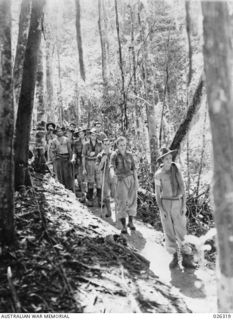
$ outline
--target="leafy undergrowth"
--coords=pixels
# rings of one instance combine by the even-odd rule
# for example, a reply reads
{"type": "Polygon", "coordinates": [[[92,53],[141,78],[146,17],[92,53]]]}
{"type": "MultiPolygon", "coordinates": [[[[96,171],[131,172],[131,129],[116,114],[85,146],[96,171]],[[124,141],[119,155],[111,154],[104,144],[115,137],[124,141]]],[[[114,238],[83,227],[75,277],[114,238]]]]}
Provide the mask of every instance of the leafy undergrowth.
{"type": "Polygon", "coordinates": [[[1,258],[0,273],[1,286],[0,291],[0,312],[116,312],[189,312],[184,302],[174,294],[171,288],[160,281],[149,269],[149,262],[128,245],[125,239],[116,234],[117,230],[106,222],[93,215],[75,199],[74,195],[55,182],[53,178],[36,175],[33,179],[33,188],[29,189],[23,194],[16,193],[16,211],[15,215],[16,233],[16,248],[4,248],[1,258]]]}

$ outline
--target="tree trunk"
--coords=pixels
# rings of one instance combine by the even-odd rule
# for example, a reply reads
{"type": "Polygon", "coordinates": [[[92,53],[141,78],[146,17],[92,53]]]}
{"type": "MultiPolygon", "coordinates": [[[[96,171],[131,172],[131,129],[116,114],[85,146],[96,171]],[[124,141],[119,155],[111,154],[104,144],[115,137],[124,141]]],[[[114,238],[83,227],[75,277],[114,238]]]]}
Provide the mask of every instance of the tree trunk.
{"type": "Polygon", "coordinates": [[[46,161],[44,153],[45,141],[45,127],[46,123],[45,119],[46,115],[45,116],[44,86],[44,58],[42,46],[41,47],[39,51],[38,61],[38,65],[36,81],[36,95],[35,104],[37,108],[37,122],[36,129],[35,154],[34,167],[35,171],[44,173],[45,169],[45,163],[46,161]]]}
{"type": "Polygon", "coordinates": [[[25,53],[28,37],[28,33],[30,22],[31,4],[31,0],[22,0],[19,21],[19,26],[18,39],[15,59],[14,68],[13,75],[14,73],[14,88],[15,94],[16,108],[18,107],[20,92],[22,80],[23,70],[24,59],[25,53]]]}
{"type": "Polygon", "coordinates": [[[166,134],[164,128],[164,117],[166,102],[166,98],[168,89],[169,73],[169,69],[170,51],[170,28],[169,30],[166,47],[167,51],[166,59],[165,72],[164,82],[163,99],[163,103],[162,107],[160,123],[159,136],[159,147],[161,148],[162,145],[164,141],[164,136],[166,136],[166,134]]]}
{"type": "Polygon", "coordinates": [[[123,134],[124,134],[128,127],[127,107],[127,101],[125,89],[125,76],[123,66],[122,49],[120,36],[119,23],[118,8],[117,4],[117,0],[115,0],[115,9],[116,23],[117,37],[118,41],[119,59],[119,64],[121,75],[121,89],[122,101],[121,105],[122,111],[122,130],[123,134]]]}
{"type": "Polygon", "coordinates": [[[81,31],[81,11],[80,2],[79,0],[75,0],[76,10],[76,25],[77,39],[77,43],[78,47],[79,57],[80,73],[83,80],[84,82],[85,80],[85,70],[83,56],[82,40],[81,31]]]}
{"type": "Polygon", "coordinates": [[[193,117],[197,112],[200,105],[201,99],[203,93],[203,89],[204,85],[203,75],[201,75],[197,87],[193,96],[193,98],[188,108],[188,110],[185,118],[182,122],[177,131],[170,146],[170,149],[174,150],[175,149],[179,150],[180,149],[180,145],[187,133],[190,128],[190,127],[193,117]]]}
{"type": "MultiPolygon", "coordinates": [[[[136,63],[135,44],[135,30],[134,32],[135,24],[135,14],[133,10],[132,6],[130,6],[131,26],[131,48],[132,58],[133,78],[133,92],[135,97],[137,97],[137,73],[136,75],[137,67],[136,63]]],[[[135,105],[135,126],[138,140],[141,141],[141,136],[142,128],[140,128],[140,124],[139,120],[140,116],[140,108],[139,108],[137,99],[136,98],[135,105]]]]}
{"type": "Polygon", "coordinates": [[[1,64],[0,73],[0,121],[1,125],[0,130],[0,251],[3,244],[12,244],[14,240],[14,174],[13,151],[14,116],[13,93],[12,65],[11,48],[11,2],[8,0],[0,0],[0,44],[1,42],[0,51],[0,66],[1,64]]]}
{"type": "Polygon", "coordinates": [[[103,28],[103,24],[102,9],[102,4],[103,6],[102,0],[98,0],[98,8],[99,16],[98,23],[100,39],[101,47],[102,65],[102,75],[104,92],[104,96],[105,96],[107,87],[107,57],[105,40],[103,28]]]}
{"type": "MultiPolygon", "coordinates": [[[[146,105],[146,110],[148,129],[149,136],[150,156],[151,173],[155,174],[156,166],[156,160],[158,156],[158,143],[157,136],[156,119],[156,115],[155,106],[158,102],[158,98],[155,95],[154,100],[152,103],[147,102],[146,105]]],[[[140,17],[140,13],[138,13],[139,19],[139,23],[141,28],[140,32],[141,36],[141,40],[144,44],[143,48],[142,67],[143,68],[142,73],[145,95],[145,101],[149,100],[148,77],[148,67],[147,63],[148,59],[148,45],[144,30],[142,26],[140,17]]]]}
{"type": "Polygon", "coordinates": [[[158,146],[157,133],[155,119],[156,121],[156,114],[155,105],[147,105],[147,118],[149,133],[150,154],[151,160],[151,172],[154,174],[156,170],[156,160],[158,157],[158,146]]]}
{"type": "Polygon", "coordinates": [[[46,41],[46,100],[47,104],[46,109],[47,119],[45,119],[49,122],[55,122],[55,117],[54,98],[53,77],[53,61],[54,49],[54,45],[51,38],[51,33],[52,32],[48,31],[46,41]]]}
{"type": "Polygon", "coordinates": [[[189,62],[188,67],[189,65],[188,73],[187,86],[188,88],[191,82],[192,76],[192,53],[191,36],[191,30],[190,32],[191,25],[190,8],[190,2],[188,1],[185,2],[186,18],[186,28],[188,43],[188,54],[189,62]]]}
{"type": "Polygon", "coordinates": [[[36,77],[38,55],[41,39],[41,20],[43,16],[43,9],[45,4],[45,0],[34,0],[32,4],[31,19],[27,44],[25,55],[23,71],[22,84],[16,123],[15,157],[15,184],[18,189],[19,186],[30,185],[30,181],[27,168],[28,166],[28,155],[30,135],[31,120],[34,100],[34,96],[36,77]]]}
{"type": "Polygon", "coordinates": [[[233,52],[231,42],[232,44],[231,24],[227,2],[218,1],[214,2],[202,2],[202,9],[204,18],[203,22],[204,32],[204,63],[206,76],[207,90],[207,94],[213,142],[214,174],[214,180],[213,189],[215,209],[215,218],[217,230],[218,253],[217,257],[218,279],[218,312],[233,312],[233,235],[233,200],[233,169],[233,112],[232,63],[233,52]]]}
{"type": "Polygon", "coordinates": [[[63,103],[62,94],[62,90],[61,73],[61,68],[60,57],[60,53],[59,48],[57,48],[58,66],[58,77],[59,87],[58,92],[59,90],[58,97],[58,112],[59,114],[58,119],[58,123],[61,125],[59,126],[63,126],[64,118],[63,103]]]}

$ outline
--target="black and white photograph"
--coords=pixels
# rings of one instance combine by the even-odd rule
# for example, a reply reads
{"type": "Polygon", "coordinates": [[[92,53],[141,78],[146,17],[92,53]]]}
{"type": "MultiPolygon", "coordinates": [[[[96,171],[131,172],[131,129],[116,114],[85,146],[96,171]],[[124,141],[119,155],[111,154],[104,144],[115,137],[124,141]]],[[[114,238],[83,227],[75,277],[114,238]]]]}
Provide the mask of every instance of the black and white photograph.
{"type": "Polygon", "coordinates": [[[233,1],[183,0],[0,0],[0,319],[42,318],[77,319],[82,314],[94,320],[102,317],[132,319],[134,313],[174,319],[183,314],[189,318],[194,314],[205,319],[230,319],[233,314],[233,1]]]}

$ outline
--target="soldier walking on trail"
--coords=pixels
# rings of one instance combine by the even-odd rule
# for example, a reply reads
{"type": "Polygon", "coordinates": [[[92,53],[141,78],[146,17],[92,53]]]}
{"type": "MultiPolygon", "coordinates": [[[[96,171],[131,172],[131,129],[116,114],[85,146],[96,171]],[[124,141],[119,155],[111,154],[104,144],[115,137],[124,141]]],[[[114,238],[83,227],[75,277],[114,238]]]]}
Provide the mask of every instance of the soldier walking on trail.
{"type": "Polygon", "coordinates": [[[158,169],[155,174],[156,199],[160,210],[160,215],[165,237],[165,240],[167,251],[173,255],[173,258],[169,265],[171,269],[178,266],[177,242],[180,248],[182,257],[182,266],[189,268],[194,268],[197,266],[193,261],[193,257],[191,253],[191,248],[183,244],[184,238],[187,232],[186,229],[186,219],[185,215],[186,211],[186,206],[185,187],[181,172],[177,164],[172,161],[172,157],[176,150],[170,150],[166,148],[162,148],[160,157],[156,160],[162,162],[163,166],[158,169]]]}
{"type": "Polygon", "coordinates": [[[85,138],[85,129],[81,128],[80,128],[74,133],[79,135],[78,136],[74,141],[72,150],[73,152],[72,160],[71,160],[74,165],[75,163],[75,175],[76,175],[79,187],[79,190],[81,190],[83,198],[85,195],[85,179],[83,175],[82,155],[83,148],[84,144],[88,141],[85,138]]]}
{"type": "Polygon", "coordinates": [[[105,206],[105,207],[107,211],[106,216],[107,217],[111,217],[112,214],[110,204],[110,195],[113,195],[113,188],[110,177],[110,167],[109,169],[111,152],[110,147],[110,141],[106,137],[103,142],[103,150],[98,154],[96,163],[99,171],[101,172],[101,191],[103,187],[103,199],[101,199],[103,205],[104,202],[105,206]]]}
{"type": "Polygon", "coordinates": [[[132,154],[126,150],[126,144],[127,140],[122,136],[117,139],[117,149],[112,153],[110,161],[110,176],[116,184],[115,195],[117,218],[121,220],[122,226],[121,234],[127,234],[126,218],[129,217],[128,227],[132,230],[135,230],[135,227],[133,223],[133,217],[135,217],[137,212],[137,198],[138,182],[136,169],[134,160],[132,154]]]}
{"type": "Polygon", "coordinates": [[[101,204],[101,187],[100,174],[97,169],[96,164],[97,155],[101,152],[102,148],[102,143],[97,142],[96,130],[97,129],[93,128],[90,131],[90,141],[85,143],[83,147],[82,158],[83,171],[83,175],[86,176],[87,186],[88,189],[86,199],[87,197],[87,202],[86,202],[88,206],[93,206],[93,201],[94,187],[96,184],[96,195],[99,207],[101,204]]]}
{"type": "Polygon", "coordinates": [[[97,137],[97,141],[102,142],[107,138],[106,134],[102,131],[102,125],[100,121],[96,121],[95,124],[96,133],[97,137]]]}
{"type": "Polygon", "coordinates": [[[54,133],[56,126],[53,122],[50,122],[46,124],[46,130],[47,130],[45,138],[46,138],[46,158],[49,163],[51,160],[51,155],[52,157],[50,147],[51,145],[51,141],[54,139],[55,135],[54,133]]]}
{"type": "Polygon", "coordinates": [[[51,143],[51,148],[55,172],[57,178],[59,182],[63,184],[67,189],[74,190],[74,176],[72,171],[72,167],[71,160],[72,154],[71,143],[67,137],[65,137],[63,132],[61,128],[57,128],[57,137],[54,138],[51,143]]]}

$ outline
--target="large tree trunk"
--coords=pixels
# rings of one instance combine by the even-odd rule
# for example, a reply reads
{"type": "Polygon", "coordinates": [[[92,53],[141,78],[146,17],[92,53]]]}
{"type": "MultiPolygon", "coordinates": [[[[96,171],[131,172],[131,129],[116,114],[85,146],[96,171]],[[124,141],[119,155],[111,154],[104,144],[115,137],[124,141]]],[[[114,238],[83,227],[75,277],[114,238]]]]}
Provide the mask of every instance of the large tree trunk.
{"type": "Polygon", "coordinates": [[[60,17],[61,3],[59,2],[56,4],[53,0],[49,0],[46,2],[44,22],[45,30],[45,42],[46,70],[46,74],[45,76],[46,80],[45,84],[46,100],[46,110],[47,122],[56,122],[55,112],[56,98],[56,93],[54,79],[54,68],[55,46],[55,42],[59,46],[58,36],[60,29],[60,17]]]}
{"type": "Polygon", "coordinates": [[[2,245],[13,243],[14,239],[14,174],[13,151],[14,114],[13,97],[12,63],[11,50],[11,10],[10,6],[11,2],[8,0],[1,0],[0,3],[0,66],[1,64],[0,73],[0,121],[1,125],[0,130],[0,252],[2,245]]]}
{"type": "Polygon", "coordinates": [[[47,121],[51,122],[49,121],[55,122],[55,117],[54,98],[53,77],[53,63],[54,49],[54,45],[51,38],[51,33],[49,32],[46,39],[46,99],[47,105],[46,107],[47,121]]]}
{"type": "Polygon", "coordinates": [[[28,155],[30,135],[31,122],[34,99],[38,55],[41,39],[41,20],[43,16],[43,11],[45,0],[33,0],[31,15],[31,19],[24,63],[22,83],[16,125],[15,155],[15,184],[17,188],[26,184],[30,185],[29,177],[27,168],[28,166],[28,155]]]}
{"type": "Polygon", "coordinates": [[[58,71],[58,87],[59,85],[58,92],[58,122],[60,126],[63,126],[64,124],[64,113],[63,106],[62,89],[61,72],[60,54],[60,51],[58,47],[57,50],[57,58],[58,65],[57,63],[58,71]]]}
{"type": "Polygon", "coordinates": [[[31,4],[31,0],[22,0],[21,7],[19,22],[19,26],[18,39],[16,53],[14,65],[14,88],[15,94],[16,108],[17,108],[19,100],[21,86],[22,80],[23,69],[24,59],[27,42],[28,37],[28,33],[30,22],[31,4]]]}
{"type": "Polygon", "coordinates": [[[84,82],[85,80],[85,70],[83,56],[82,40],[81,31],[81,11],[80,2],[79,0],[75,0],[76,10],[76,23],[77,41],[79,55],[79,59],[80,73],[83,80],[84,82]]]}
{"type": "Polygon", "coordinates": [[[214,168],[214,181],[213,187],[215,210],[215,218],[217,230],[218,248],[218,260],[217,264],[218,270],[218,312],[233,312],[233,218],[233,141],[233,94],[232,79],[233,55],[232,44],[231,23],[229,17],[227,2],[215,1],[217,2],[202,2],[204,34],[204,62],[206,77],[208,102],[213,142],[214,168]]]}
{"type": "Polygon", "coordinates": [[[202,97],[204,84],[203,75],[201,75],[197,87],[195,91],[191,102],[188,108],[187,113],[185,118],[182,122],[177,131],[170,146],[170,149],[174,150],[175,149],[179,150],[180,148],[181,143],[185,137],[187,133],[190,128],[191,123],[194,116],[197,112],[200,105],[201,99],[202,97]]]}
{"type": "Polygon", "coordinates": [[[35,171],[40,172],[44,172],[45,168],[45,163],[46,161],[44,153],[45,151],[45,126],[46,122],[44,94],[45,90],[44,85],[44,62],[43,47],[42,45],[39,51],[38,61],[38,65],[36,81],[36,86],[35,105],[37,108],[37,120],[36,129],[35,154],[34,167],[35,171]]]}
{"type": "Polygon", "coordinates": [[[123,66],[122,48],[120,36],[119,20],[118,9],[117,0],[115,0],[115,9],[116,23],[117,37],[118,41],[119,59],[119,64],[121,75],[121,89],[122,101],[121,105],[122,111],[122,131],[124,135],[125,131],[128,129],[128,125],[127,106],[127,99],[125,89],[125,76],[123,66]]]}

